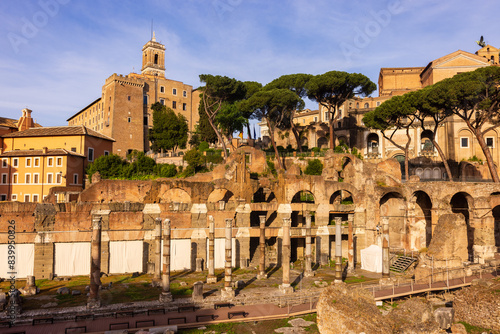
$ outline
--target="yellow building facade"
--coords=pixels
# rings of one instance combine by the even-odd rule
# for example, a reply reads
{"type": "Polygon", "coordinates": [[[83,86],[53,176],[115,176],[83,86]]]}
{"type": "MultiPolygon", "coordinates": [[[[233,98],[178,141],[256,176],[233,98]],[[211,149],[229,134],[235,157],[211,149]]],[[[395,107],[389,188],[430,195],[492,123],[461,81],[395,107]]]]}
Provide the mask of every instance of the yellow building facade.
{"type": "MultiPolygon", "coordinates": [[[[61,127],[34,127],[21,131],[10,132],[1,136],[2,142],[0,158],[0,200],[7,200],[27,202],[41,202],[49,193],[51,187],[72,187],[80,190],[84,188],[85,180],[85,170],[88,164],[92,162],[101,155],[106,155],[112,152],[114,140],[84,126],[65,126],[61,127]]],[[[22,118],[31,118],[31,111],[24,109],[23,114],[30,116],[22,118]]]]}
{"type": "Polygon", "coordinates": [[[153,123],[151,105],[157,102],[164,104],[175,112],[184,116],[188,123],[189,132],[195,131],[195,127],[199,120],[198,108],[200,101],[199,92],[191,86],[178,81],[165,78],[165,46],[157,41],[153,35],[152,40],[147,42],[142,49],[142,68],[140,74],[132,73],[125,75],[114,74],[107,78],[102,88],[102,96],[94,101],[67,120],[69,126],[80,125],[86,126],[116,140],[113,150],[114,153],[124,157],[133,150],[148,151],[149,147],[148,133],[153,123]]]}

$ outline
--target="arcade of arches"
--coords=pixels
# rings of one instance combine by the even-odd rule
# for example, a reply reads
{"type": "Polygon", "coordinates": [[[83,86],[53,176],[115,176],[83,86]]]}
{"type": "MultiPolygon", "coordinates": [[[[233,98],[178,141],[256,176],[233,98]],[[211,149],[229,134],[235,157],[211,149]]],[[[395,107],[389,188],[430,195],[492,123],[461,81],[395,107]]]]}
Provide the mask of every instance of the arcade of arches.
{"type": "MultiPolygon", "coordinates": [[[[347,221],[353,218],[354,262],[360,262],[360,250],[377,243],[382,219],[387,218],[389,222],[389,242],[391,248],[423,251],[432,244],[435,230],[442,215],[455,213],[463,216],[467,226],[467,238],[457,241],[466,245],[470,261],[483,263],[495,257],[500,245],[500,186],[492,183],[426,182],[412,182],[402,183],[399,162],[391,159],[375,164],[360,160],[351,155],[327,153],[323,159],[324,169],[322,176],[300,175],[301,160],[286,160],[287,172],[265,178],[265,155],[261,152],[245,146],[232,154],[226,163],[203,175],[182,179],[162,179],[147,181],[102,180],[85,189],[79,196],[78,202],[55,203],[56,194],[51,194],[45,204],[19,203],[8,202],[0,204],[3,219],[0,228],[13,216],[20,222],[19,230],[24,231],[20,243],[33,243],[35,248],[35,276],[41,279],[50,274],[54,259],[46,256],[37,259],[38,249],[60,242],[88,242],[91,231],[91,215],[99,212],[103,217],[103,230],[106,234],[105,242],[141,240],[144,244],[144,272],[155,265],[153,241],[154,218],[170,218],[172,229],[172,242],[180,247],[189,247],[178,256],[187,256],[185,269],[194,269],[201,257],[206,269],[207,255],[208,222],[213,216],[216,240],[224,237],[224,219],[234,218],[233,237],[235,241],[236,266],[257,266],[259,259],[259,221],[265,216],[266,264],[281,264],[282,223],[284,218],[291,218],[292,260],[303,258],[305,253],[305,219],[310,215],[312,222],[313,262],[325,264],[335,255],[335,219],[342,219],[342,252],[347,255],[348,235],[347,221]],[[258,173],[260,178],[250,177],[250,173],[258,173]],[[252,160],[245,159],[245,154],[252,154],[252,160]]],[[[0,243],[7,243],[7,236],[0,233],[0,243]]]]}

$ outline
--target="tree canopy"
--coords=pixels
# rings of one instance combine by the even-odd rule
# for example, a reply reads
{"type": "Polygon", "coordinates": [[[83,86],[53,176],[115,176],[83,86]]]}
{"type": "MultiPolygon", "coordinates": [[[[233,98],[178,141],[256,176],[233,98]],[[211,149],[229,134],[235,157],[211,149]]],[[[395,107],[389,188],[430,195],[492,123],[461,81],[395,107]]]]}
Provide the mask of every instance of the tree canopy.
{"type": "Polygon", "coordinates": [[[335,143],[334,122],[340,117],[339,109],[347,100],[357,96],[368,96],[376,89],[376,85],[367,77],[358,73],[350,73],[339,71],[331,71],[319,75],[313,76],[307,83],[305,87],[308,98],[318,103],[327,110],[329,117],[330,148],[334,149],[335,143]]]}
{"type": "MultiPolygon", "coordinates": [[[[287,89],[295,93],[298,97],[303,98],[307,96],[306,84],[314,75],[298,73],[300,74],[296,74],[284,75],[274,80],[267,84],[264,88],[268,90],[273,89],[287,89]]],[[[298,150],[302,153],[302,148],[300,140],[300,136],[298,131],[293,121],[298,110],[292,110],[290,117],[290,127],[295,138],[297,145],[298,150]]]]}
{"type": "Polygon", "coordinates": [[[158,152],[161,150],[171,150],[175,151],[178,147],[185,149],[188,137],[188,127],[186,118],[182,114],[177,114],[171,109],[162,104],[157,102],[150,107],[153,111],[153,126],[149,133],[149,139],[153,145],[151,147],[154,152],[158,152]]]}
{"type": "Polygon", "coordinates": [[[291,114],[293,110],[301,109],[305,106],[303,100],[290,90],[286,89],[276,89],[262,90],[254,94],[247,100],[242,101],[239,106],[245,112],[253,114],[253,117],[260,121],[264,118],[268,126],[270,137],[275,153],[276,158],[281,169],[284,168],[279,155],[274,138],[274,132],[276,128],[285,129],[290,126],[291,118],[291,114]]]}
{"type": "Polygon", "coordinates": [[[205,83],[205,86],[200,89],[203,91],[202,97],[204,109],[210,124],[217,135],[218,141],[223,145],[224,158],[227,154],[227,149],[221,131],[218,126],[216,118],[223,108],[226,103],[231,104],[246,97],[246,88],[244,84],[236,79],[218,75],[203,74],[199,76],[201,82],[205,83]]]}

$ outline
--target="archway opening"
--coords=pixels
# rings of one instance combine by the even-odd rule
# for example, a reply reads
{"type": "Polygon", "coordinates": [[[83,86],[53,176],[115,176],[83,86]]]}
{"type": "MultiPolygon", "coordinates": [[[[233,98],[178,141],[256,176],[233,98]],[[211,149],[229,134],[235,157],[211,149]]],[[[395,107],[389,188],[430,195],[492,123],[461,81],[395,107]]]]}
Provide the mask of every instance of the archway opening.
{"type": "Polygon", "coordinates": [[[406,205],[405,200],[401,194],[396,192],[389,192],[382,197],[379,202],[380,208],[380,217],[387,217],[389,224],[389,246],[392,248],[405,248],[406,228],[406,213],[405,215],[406,205]]]}
{"type": "Polygon", "coordinates": [[[492,212],[494,219],[494,231],[495,245],[497,248],[497,252],[500,252],[500,205],[493,208],[492,212]]]}
{"type": "Polygon", "coordinates": [[[456,194],[451,198],[450,203],[451,208],[453,213],[455,213],[463,215],[467,226],[467,246],[469,258],[469,262],[474,260],[473,256],[474,234],[474,230],[471,226],[470,221],[470,210],[472,205],[470,205],[469,200],[472,200],[471,196],[466,193],[461,192],[456,194]]]}
{"type": "Polygon", "coordinates": [[[422,191],[418,191],[414,193],[412,200],[414,204],[414,221],[410,227],[410,248],[413,250],[419,250],[429,246],[432,238],[432,217],[431,213],[432,207],[432,203],[428,194],[422,191]]]}

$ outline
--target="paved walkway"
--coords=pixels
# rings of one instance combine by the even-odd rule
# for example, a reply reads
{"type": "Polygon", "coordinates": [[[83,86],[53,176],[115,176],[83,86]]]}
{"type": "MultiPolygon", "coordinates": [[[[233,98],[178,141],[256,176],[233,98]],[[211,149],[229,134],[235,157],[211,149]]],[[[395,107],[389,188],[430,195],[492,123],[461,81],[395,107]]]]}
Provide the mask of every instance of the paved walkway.
{"type": "Polygon", "coordinates": [[[312,301],[307,303],[282,307],[269,304],[234,306],[229,307],[225,306],[214,309],[203,309],[168,312],[162,313],[163,309],[149,310],[149,316],[147,310],[135,312],[133,316],[128,315],[124,317],[110,313],[108,317],[75,321],[56,321],[52,324],[41,324],[16,326],[12,328],[0,328],[0,332],[5,334],[22,333],[28,334],[77,333],[102,333],[108,330],[147,328],[157,326],[177,325],[179,328],[201,326],[208,323],[212,323],[248,320],[268,320],[315,312],[316,302],[312,301]]]}

